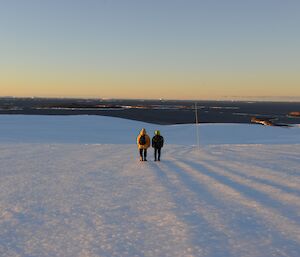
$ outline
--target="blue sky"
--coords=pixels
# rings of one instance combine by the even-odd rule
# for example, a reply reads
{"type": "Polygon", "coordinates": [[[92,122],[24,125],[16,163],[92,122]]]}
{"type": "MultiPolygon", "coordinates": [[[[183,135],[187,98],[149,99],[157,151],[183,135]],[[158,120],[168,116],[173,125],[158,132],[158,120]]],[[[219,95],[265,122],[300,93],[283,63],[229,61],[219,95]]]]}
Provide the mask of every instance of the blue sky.
{"type": "Polygon", "coordinates": [[[209,99],[236,96],[246,97],[265,96],[275,97],[300,96],[299,82],[300,58],[300,1],[261,0],[243,1],[159,0],[161,1],[113,0],[62,0],[42,1],[34,0],[20,1],[10,0],[2,4],[0,12],[1,54],[0,66],[1,72],[0,86],[4,95],[77,96],[83,96],[126,98],[188,98],[209,99]]]}

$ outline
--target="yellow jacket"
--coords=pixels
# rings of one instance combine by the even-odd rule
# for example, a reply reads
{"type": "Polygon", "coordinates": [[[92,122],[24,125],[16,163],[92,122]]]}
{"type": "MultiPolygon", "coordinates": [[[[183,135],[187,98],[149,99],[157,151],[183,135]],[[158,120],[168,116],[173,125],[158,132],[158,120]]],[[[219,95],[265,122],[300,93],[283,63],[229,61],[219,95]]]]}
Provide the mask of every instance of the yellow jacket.
{"type": "Polygon", "coordinates": [[[146,134],[146,130],[143,128],[140,132],[140,133],[137,138],[137,144],[139,149],[146,149],[150,147],[150,137],[146,134]],[[145,135],[146,143],[145,145],[140,145],[139,142],[142,135],[145,135]]]}

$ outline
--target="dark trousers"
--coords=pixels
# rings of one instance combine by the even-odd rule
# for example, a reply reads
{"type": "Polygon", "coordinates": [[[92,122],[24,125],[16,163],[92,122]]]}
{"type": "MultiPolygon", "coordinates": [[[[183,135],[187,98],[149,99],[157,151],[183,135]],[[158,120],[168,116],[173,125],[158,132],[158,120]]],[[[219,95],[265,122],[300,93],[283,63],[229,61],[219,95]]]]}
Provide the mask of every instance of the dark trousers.
{"type": "Polygon", "coordinates": [[[154,148],[154,159],[160,161],[161,152],[161,148],[154,148]]]}
{"type": "Polygon", "coordinates": [[[146,160],[147,156],[147,149],[139,149],[140,157],[144,160],[146,160]]]}

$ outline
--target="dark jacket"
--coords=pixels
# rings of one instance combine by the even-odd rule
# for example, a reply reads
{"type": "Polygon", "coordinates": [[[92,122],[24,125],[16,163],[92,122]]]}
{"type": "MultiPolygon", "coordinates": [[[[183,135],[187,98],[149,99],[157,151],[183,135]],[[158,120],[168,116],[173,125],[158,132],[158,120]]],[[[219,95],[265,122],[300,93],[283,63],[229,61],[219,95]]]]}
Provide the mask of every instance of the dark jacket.
{"type": "Polygon", "coordinates": [[[152,147],[155,148],[162,148],[164,144],[164,138],[160,135],[155,135],[152,139],[152,147]]]}

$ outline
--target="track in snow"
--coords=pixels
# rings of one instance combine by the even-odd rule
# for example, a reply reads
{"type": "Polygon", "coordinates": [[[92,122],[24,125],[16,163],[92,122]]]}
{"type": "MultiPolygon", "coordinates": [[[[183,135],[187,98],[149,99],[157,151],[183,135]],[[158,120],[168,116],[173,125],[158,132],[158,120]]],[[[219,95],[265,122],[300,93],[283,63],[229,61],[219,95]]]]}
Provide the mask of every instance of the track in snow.
{"type": "MultiPolygon", "coordinates": [[[[145,163],[138,162],[136,147],[132,145],[34,144],[10,144],[0,146],[0,256],[7,257],[22,256],[217,256],[299,256],[300,248],[300,175],[299,167],[300,159],[300,145],[226,145],[206,146],[198,150],[192,147],[180,146],[169,146],[164,150],[163,161],[159,164],[152,161],[145,163]]],[[[149,160],[153,159],[150,151],[149,160]]]]}

